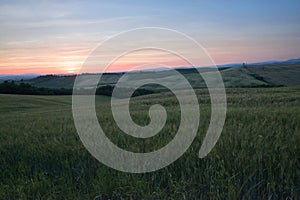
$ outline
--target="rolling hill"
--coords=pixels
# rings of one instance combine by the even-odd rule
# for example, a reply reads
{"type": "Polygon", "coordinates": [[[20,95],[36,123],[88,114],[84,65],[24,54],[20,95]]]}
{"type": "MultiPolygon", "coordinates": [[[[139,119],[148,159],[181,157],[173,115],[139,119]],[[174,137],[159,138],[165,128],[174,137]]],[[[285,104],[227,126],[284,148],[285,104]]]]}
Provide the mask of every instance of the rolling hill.
{"type": "Polygon", "coordinates": [[[300,63],[298,62],[299,63],[294,63],[288,64],[290,63],[282,64],[273,64],[258,66],[254,66],[246,67],[248,71],[249,71],[253,74],[262,77],[264,81],[270,84],[284,85],[285,86],[300,85],[300,63]]]}
{"type": "MultiPolygon", "coordinates": [[[[233,87],[255,87],[278,86],[287,86],[300,85],[300,62],[296,63],[286,63],[269,64],[240,66],[225,68],[221,68],[220,72],[223,78],[224,83],[226,88],[233,87]]],[[[22,81],[36,87],[54,88],[61,88],[72,89],[74,81],[76,77],[75,75],[69,76],[47,75],[45,76],[41,76],[28,80],[24,80],[22,81]]],[[[178,84],[177,78],[174,77],[171,72],[166,70],[164,71],[151,71],[129,72],[129,77],[128,82],[136,82],[147,77],[155,78],[159,76],[173,84],[178,84]]],[[[192,68],[181,68],[176,70],[184,75],[194,88],[201,88],[205,87],[205,83],[197,71],[192,68]]],[[[111,73],[103,75],[102,80],[99,86],[110,85],[114,85],[124,73],[111,73]]],[[[153,85],[146,85],[142,88],[154,90],[164,90],[164,88],[157,85],[153,89],[153,85]]],[[[200,70],[204,72],[208,70],[210,68],[204,68],[200,70]]]]}

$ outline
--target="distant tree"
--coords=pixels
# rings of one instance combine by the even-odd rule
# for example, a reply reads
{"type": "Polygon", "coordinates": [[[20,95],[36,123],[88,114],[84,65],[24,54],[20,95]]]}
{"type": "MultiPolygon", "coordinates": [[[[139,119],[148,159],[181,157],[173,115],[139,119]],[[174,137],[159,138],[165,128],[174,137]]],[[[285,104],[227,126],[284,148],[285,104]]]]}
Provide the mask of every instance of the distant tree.
{"type": "Polygon", "coordinates": [[[62,89],[64,88],[58,89],[40,88],[34,87],[27,83],[21,82],[19,85],[17,84],[13,81],[9,82],[10,81],[6,81],[2,83],[0,83],[0,93],[9,94],[16,94],[35,95],[70,95],[72,94],[72,90],[70,89],[62,89]]]}
{"type": "MultiPolygon", "coordinates": [[[[16,84],[14,81],[8,82],[10,81],[5,81],[2,83],[0,83],[0,93],[7,94],[14,94],[35,95],[72,95],[72,89],[68,89],[62,88],[58,89],[42,88],[35,87],[30,85],[30,84],[22,82],[20,84],[16,84]]],[[[112,96],[112,93],[114,89],[114,86],[113,86],[108,85],[97,88],[96,93],[97,95],[112,96]]],[[[135,90],[135,91],[132,96],[138,96],[155,93],[151,90],[143,89],[138,88],[140,89],[135,90]]],[[[132,90],[129,88],[117,88],[120,90],[120,94],[117,94],[119,98],[127,97],[127,95],[132,90]]],[[[91,94],[91,91],[88,89],[84,89],[79,93],[82,94],[91,94]]]]}

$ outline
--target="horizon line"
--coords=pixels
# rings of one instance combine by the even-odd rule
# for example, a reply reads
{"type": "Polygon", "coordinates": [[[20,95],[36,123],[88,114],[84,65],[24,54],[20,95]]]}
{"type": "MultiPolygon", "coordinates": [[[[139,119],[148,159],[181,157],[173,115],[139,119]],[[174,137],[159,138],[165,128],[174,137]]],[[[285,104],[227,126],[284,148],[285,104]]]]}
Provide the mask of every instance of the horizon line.
{"type": "MultiPolygon", "coordinates": [[[[228,68],[240,65],[246,64],[251,65],[270,64],[274,64],[282,62],[289,62],[295,60],[296,60],[295,63],[300,61],[300,57],[296,58],[293,58],[285,60],[270,60],[255,62],[248,63],[246,62],[236,62],[220,64],[213,65],[207,66],[183,66],[171,67],[169,68],[167,67],[163,69],[158,67],[159,68],[147,68],[139,70],[134,70],[114,71],[109,71],[102,73],[105,74],[105,73],[110,74],[108,73],[114,74],[130,72],[150,72],[154,71],[159,72],[155,70],[162,69],[158,71],[165,71],[175,69],[182,69],[201,68],[215,68],[213,67],[222,68],[228,68]]],[[[4,73],[0,73],[0,75],[5,76],[15,76],[34,75],[41,76],[54,75],[69,76],[73,76],[83,74],[102,74],[99,72],[86,72],[82,73],[27,73],[15,74],[7,73],[9,74],[4,73]]]]}

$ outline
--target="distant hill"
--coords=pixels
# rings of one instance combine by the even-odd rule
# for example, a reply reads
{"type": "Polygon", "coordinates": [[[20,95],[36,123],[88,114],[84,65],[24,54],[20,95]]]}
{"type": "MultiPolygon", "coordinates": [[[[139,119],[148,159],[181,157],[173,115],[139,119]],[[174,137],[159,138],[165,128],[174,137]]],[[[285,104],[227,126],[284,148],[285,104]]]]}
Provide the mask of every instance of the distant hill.
{"type": "MultiPolygon", "coordinates": [[[[300,85],[300,62],[283,62],[285,63],[265,64],[249,64],[232,67],[220,68],[220,72],[223,78],[224,83],[226,87],[256,87],[279,86],[285,86],[300,85]]],[[[57,88],[61,88],[72,89],[76,76],[46,75],[48,76],[41,76],[28,80],[23,80],[24,83],[28,83],[34,87],[57,88]]],[[[184,87],[185,86],[180,86],[176,78],[172,76],[169,70],[165,70],[163,71],[144,71],[130,72],[130,77],[127,82],[131,81],[135,82],[145,78],[151,78],[159,76],[163,77],[167,81],[180,87],[184,87]]],[[[184,75],[189,81],[194,88],[201,88],[206,86],[203,80],[196,70],[192,68],[180,68],[176,70],[184,75]]],[[[101,86],[109,85],[113,86],[124,73],[111,73],[109,74],[104,74],[102,78],[101,86]]],[[[142,88],[146,89],[164,90],[165,88],[156,85],[154,89],[152,85],[147,85],[142,88]]],[[[210,69],[208,68],[200,68],[204,72],[210,69]]]]}
{"type": "Polygon", "coordinates": [[[250,65],[258,65],[273,64],[291,64],[298,63],[300,62],[300,58],[295,58],[297,59],[291,59],[283,61],[276,61],[278,60],[272,61],[258,62],[254,63],[250,63],[250,65]]]}
{"type": "Polygon", "coordinates": [[[19,81],[23,79],[24,80],[32,79],[37,77],[40,75],[36,74],[27,74],[17,75],[9,74],[1,75],[0,73],[0,82],[2,82],[6,80],[8,80],[19,81]]]}
{"type": "Polygon", "coordinates": [[[251,72],[252,74],[257,75],[262,78],[264,82],[271,84],[281,85],[288,86],[296,85],[300,85],[300,62],[296,63],[290,62],[286,62],[288,63],[272,64],[256,66],[246,66],[247,70],[251,72]]]}
{"type": "Polygon", "coordinates": [[[50,88],[54,89],[57,88],[63,88],[70,89],[73,87],[74,81],[76,77],[75,75],[69,76],[51,75],[46,75],[42,76],[39,76],[35,78],[28,80],[24,80],[23,82],[27,83],[35,87],[39,87],[50,88]]]}

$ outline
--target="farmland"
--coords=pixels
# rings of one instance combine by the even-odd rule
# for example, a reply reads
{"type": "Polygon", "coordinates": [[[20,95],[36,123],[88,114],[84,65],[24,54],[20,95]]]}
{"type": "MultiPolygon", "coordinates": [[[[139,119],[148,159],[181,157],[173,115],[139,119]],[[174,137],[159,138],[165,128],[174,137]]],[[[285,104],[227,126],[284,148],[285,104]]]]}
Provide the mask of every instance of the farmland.
{"type": "MultiPolygon", "coordinates": [[[[201,119],[198,134],[188,151],[179,159],[167,167],[153,173],[137,174],[132,174],[120,172],[103,165],[90,155],[81,142],[74,126],[71,107],[71,96],[44,96],[8,95],[0,94],[0,199],[97,199],[170,199],[221,198],[272,199],[299,198],[300,194],[300,149],[299,145],[300,135],[300,86],[291,87],[255,88],[227,88],[228,107],[226,122],[220,139],[209,155],[203,159],[198,159],[198,152],[209,123],[210,113],[210,101],[206,89],[200,89],[196,90],[200,105],[201,119]]],[[[142,139],[133,138],[121,132],[114,122],[109,107],[109,97],[96,96],[96,108],[99,122],[110,139],[121,148],[136,152],[148,152],[160,148],[168,143],[175,136],[180,120],[180,109],[174,96],[167,92],[132,98],[130,108],[132,117],[135,122],[141,125],[149,123],[147,114],[150,105],[158,103],[166,107],[168,118],[166,125],[154,138],[142,139]]]]}

